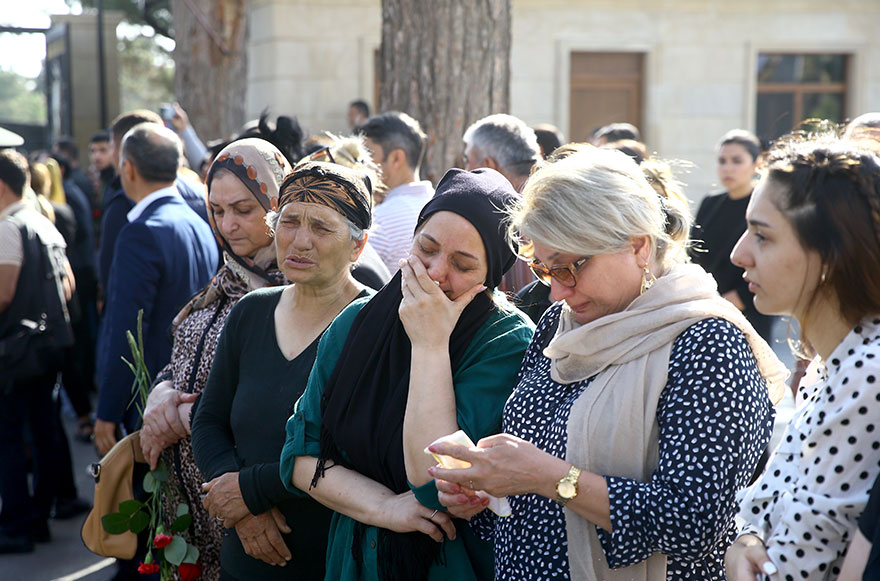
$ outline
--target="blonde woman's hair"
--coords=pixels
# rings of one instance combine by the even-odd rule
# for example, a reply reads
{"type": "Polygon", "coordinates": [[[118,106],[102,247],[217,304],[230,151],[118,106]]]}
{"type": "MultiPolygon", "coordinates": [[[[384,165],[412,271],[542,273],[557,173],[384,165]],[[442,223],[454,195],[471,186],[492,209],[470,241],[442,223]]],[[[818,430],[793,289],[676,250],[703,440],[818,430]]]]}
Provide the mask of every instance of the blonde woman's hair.
{"type": "MultiPolygon", "coordinates": [[[[366,173],[370,180],[374,198],[384,199],[385,187],[381,179],[381,171],[379,167],[372,159],[370,152],[365,145],[363,136],[359,135],[355,136],[342,137],[326,131],[324,136],[316,136],[309,139],[318,142],[324,142],[330,153],[327,159],[322,158],[316,161],[329,161],[331,156],[334,163],[366,173]]],[[[309,161],[314,161],[313,156],[321,152],[323,147],[316,152],[302,158],[296,165],[309,161]]]]}
{"type": "Polygon", "coordinates": [[[588,256],[618,252],[629,247],[631,238],[646,235],[650,238],[652,257],[666,264],[686,261],[685,249],[690,220],[686,204],[663,200],[649,183],[639,166],[626,154],[613,150],[593,148],[577,152],[556,162],[545,165],[529,178],[518,204],[509,210],[511,217],[510,236],[517,239],[520,235],[548,246],[560,252],[588,256]],[[675,224],[672,236],[666,227],[675,224]]]}
{"type": "Polygon", "coordinates": [[[692,218],[688,202],[683,191],[683,184],[676,179],[669,164],[657,159],[647,159],[639,165],[640,169],[650,185],[660,198],[666,218],[666,225],[665,230],[674,243],[667,251],[667,261],[676,263],[689,261],[687,250],[692,222],[692,218]],[[679,252],[680,256],[673,256],[671,252],[679,252]]]}

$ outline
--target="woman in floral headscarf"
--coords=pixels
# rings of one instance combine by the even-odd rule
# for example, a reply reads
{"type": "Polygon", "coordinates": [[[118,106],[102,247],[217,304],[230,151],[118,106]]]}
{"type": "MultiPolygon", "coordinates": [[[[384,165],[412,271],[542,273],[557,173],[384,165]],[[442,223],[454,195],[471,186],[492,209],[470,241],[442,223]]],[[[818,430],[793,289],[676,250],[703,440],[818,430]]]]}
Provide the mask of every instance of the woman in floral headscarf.
{"type": "Polygon", "coordinates": [[[242,296],[254,289],[286,284],[286,279],[277,267],[275,249],[271,232],[265,221],[266,214],[277,205],[280,184],[291,167],[279,150],[267,141],[255,137],[232,142],[222,150],[212,165],[207,176],[209,218],[216,237],[224,253],[224,263],[209,285],[186,305],[175,319],[174,344],[170,363],[162,370],[147,401],[141,438],[142,448],[151,465],[155,467],[160,456],[168,469],[172,493],[164,499],[166,514],[174,515],[178,503],[188,503],[193,517],[191,542],[200,550],[200,562],[205,566],[202,579],[218,579],[223,526],[209,515],[200,503],[201,485],[205,481],[194,461],[189,433],[191,404],[205,388],[220,333],[232,308],[242,296]]]}

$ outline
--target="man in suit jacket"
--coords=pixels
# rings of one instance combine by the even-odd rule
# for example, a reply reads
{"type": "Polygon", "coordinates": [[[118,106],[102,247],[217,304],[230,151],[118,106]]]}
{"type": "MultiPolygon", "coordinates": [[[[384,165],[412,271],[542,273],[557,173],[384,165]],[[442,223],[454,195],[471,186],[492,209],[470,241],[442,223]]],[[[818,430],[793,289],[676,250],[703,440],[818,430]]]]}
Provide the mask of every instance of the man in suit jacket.
{"type": "MultiPolygon", "coordinates": [[[[117,175],[111,179],[103,194],[100,236],[100,245],[98,255],[98,269],[99,281],[106,297],[109,280],[109,274],[113,259],[115,244],[122,227],[128,223],[127,214],[135,203],[126,195],[121,182],[121,177],[117,175]]],[[[111,127],[111,156],[113,167],[119,168],[122,140],[126,133],[135,126],[141,123],[150,122],[163,125],[161,117],[153,111],[141,109],[121,114],[115,119],[111,127]]],[[[203,186],[181,178],[180,168],[175,185],[186,203],[208,224],[208,219],[203,186]]]]}
{"type": "Polygon", "coordinates": [[[136,333],[138,310],[143,310],[144,359],[153,378],[170,359],[171,345],[169,330],[173,317],[189,298],[210,281],[218,263],[218,251],[211,229],[183,200],[175,185],[182,146],[178,137],[171,130],[153,123],[142,123],[128,131],[122,142],[119,171],[124,191],[135,204],[128,214],[128,222],[119,233],[109,274],[99,365],[99,394],[95,434],[98,451],[105,454],[116,441],[120,425],[128,432],[136,428],[140,419],[132,402],[133,374],[121,358],[132,359],[125,331],[136,333]]]}

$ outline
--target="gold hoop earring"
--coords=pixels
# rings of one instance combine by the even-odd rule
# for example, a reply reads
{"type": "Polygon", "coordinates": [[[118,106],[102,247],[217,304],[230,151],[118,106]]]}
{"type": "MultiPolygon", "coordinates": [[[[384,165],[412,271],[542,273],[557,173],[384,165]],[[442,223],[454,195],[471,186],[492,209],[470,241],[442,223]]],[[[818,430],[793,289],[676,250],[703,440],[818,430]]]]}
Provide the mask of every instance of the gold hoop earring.
{"type": "Polygon", "coordinates": [[[640,295],[645,293],[649,289],[653,286],[654,282],[658,279],[649,271],[647,264],[643,268],[643,275],[640,292],[640,295]]]}

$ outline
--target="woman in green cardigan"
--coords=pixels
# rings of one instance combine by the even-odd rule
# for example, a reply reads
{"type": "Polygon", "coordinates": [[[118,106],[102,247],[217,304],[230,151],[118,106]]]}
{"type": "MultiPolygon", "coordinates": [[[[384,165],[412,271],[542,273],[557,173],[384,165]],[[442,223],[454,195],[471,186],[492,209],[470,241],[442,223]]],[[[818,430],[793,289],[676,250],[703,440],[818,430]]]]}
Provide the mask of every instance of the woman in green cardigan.
{"type": "Polygon", "coordinates": [[[516,259],[505,241],[505,225],[502,210],[516,195],[504,177],[492,170],[450,170],[439,184],[436,195],[421,211],[410,257],[401,263],[401,271],[373,299],[355,301],[339,315],[322,339],[308,385],[287,425],[287,440],[281,456],[281,478],[288,490],[301,490],[335,511],[328,546],[326,579],[493,579],[492,546],[475,538],[464,521],[452,521],[437,500],[437,491],[426,470],[435,461],[423,451],[435,439],[461,429],[474,441],[499,429],[503,405],[512,389],[533,330],[530,321],[493,289],[516,259]]]}

